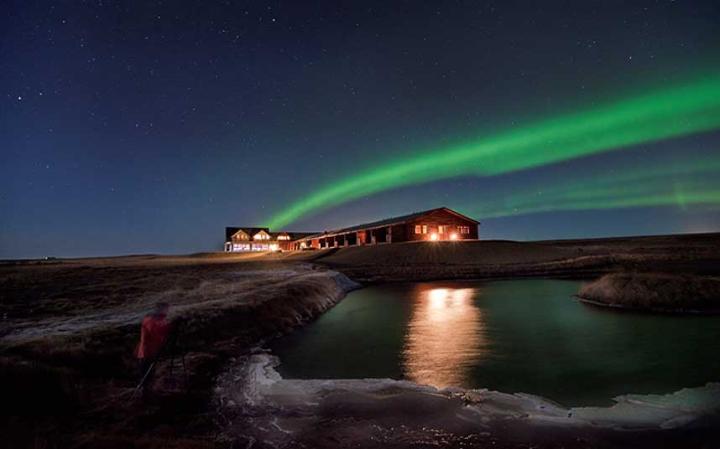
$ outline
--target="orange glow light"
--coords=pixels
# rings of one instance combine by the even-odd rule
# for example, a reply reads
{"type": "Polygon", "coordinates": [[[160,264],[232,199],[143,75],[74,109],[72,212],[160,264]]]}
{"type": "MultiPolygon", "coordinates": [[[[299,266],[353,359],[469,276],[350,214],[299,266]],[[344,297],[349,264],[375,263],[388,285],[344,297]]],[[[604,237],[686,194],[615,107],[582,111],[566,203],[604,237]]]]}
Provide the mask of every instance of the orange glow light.
{"type": "Polygon", "coordinates": [[[430,236],[430,240],[435,241],[436,241],[440,238],[439,237],[437,233],[432,233],[430,236]]]}
{"type": "Polygon", "coordinates": [[[489,349],[485,336],[484,316],[474,301],[477,291],[471,288],[449,288],[418,289],[416,299],[413,303],[411,319],[409,323],[403,349],[403,369],[409,380],[442,388],[451,386],[462,387],[468,385],[473,366],[489,354],[489,349]]]}
{"type": "Polygon", "coordinates": [[[450,235],[450,239],[452,240],[456,240],[458,239],[458,235],[457,233],[453,233],[450,235]]]}

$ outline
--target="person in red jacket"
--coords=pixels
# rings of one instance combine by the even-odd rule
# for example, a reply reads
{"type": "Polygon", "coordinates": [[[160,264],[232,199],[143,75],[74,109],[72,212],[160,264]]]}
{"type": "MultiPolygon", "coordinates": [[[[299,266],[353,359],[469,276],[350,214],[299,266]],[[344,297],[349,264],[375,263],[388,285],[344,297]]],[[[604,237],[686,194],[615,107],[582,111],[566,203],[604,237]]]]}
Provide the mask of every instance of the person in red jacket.
{"type": "Polygon", "coordinates": [[[151,385],[153,380],[156,362],[168,338],[170,331],[170,323],[166,320],[170,307],[169,303],[161,302],[156,304],[155,308],[153,312],[145,316],[142,322],[140,340],[137,346],[135,353],[139,361],[140,375],[140,386],[144,397],[146,394],[146,388],[151,385]]]}

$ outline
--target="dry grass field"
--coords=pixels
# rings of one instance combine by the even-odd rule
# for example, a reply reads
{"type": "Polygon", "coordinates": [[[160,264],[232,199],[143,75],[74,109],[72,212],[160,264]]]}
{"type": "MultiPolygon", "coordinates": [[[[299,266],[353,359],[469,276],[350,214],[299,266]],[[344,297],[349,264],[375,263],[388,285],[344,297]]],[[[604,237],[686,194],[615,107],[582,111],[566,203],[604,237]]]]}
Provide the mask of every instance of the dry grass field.
{"type": "Polygon", "coordinates": [[[415,242],[367,247],[354,247],[329,250],[316,261],[336,269],[361,282],[416,281],[440,279],[467,279],[512,278],[529,276],[591,278],[601,274],[620,271],[667,271],[697,274],[720,274],[720,234],[696,234],[692,235],[528,242],[500,241],[449,242],[415,242]]]}

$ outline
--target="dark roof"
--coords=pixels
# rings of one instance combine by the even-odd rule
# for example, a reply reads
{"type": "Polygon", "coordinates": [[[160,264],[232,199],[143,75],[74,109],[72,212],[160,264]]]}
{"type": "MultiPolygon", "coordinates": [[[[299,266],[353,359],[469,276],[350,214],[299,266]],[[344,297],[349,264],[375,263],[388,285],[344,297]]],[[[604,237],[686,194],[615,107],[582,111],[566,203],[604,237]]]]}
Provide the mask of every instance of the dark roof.
{"type": "Polygon", "coordinates": [[[269,233],[269,227],[225,227],[225,237],[226,241],[230,241],[232,236],[240,230],[242,230],[247,233],[252,237],[254,235],[258,232],[262,230],[269,233]]]}
{"type": "Polygon", "coordinates": [[[318,234],[320,233],[316,231],[312,232],[299,232],[289,231],[284,233],[290,235],[291,239],[291,240],[295,240],[305,238],[314,235],[318,234]]]}
{"type": "Polygon", "coordinates": [[[271,237],[276,240],[278,236],[283,235],[288,235],[290,238],[290,240],[295,240],[303,238],[312,235],[318,234],[318,232],[301,232],[283,231],[274,232],[270,233],[271,237]]]}
{"type": "Polygon", "coordinates": [[[325,235],[333,235],[365,229],[375,228],[408,222],[434,212],[443,210],[458,216],[473,223],[479,224],[479,221],[475,220],[446,207],[436,208],[412,213],[406,215],[389,218],[382,220],[352,226],[313,235],[312,237],[321,237],[325,235]]]}

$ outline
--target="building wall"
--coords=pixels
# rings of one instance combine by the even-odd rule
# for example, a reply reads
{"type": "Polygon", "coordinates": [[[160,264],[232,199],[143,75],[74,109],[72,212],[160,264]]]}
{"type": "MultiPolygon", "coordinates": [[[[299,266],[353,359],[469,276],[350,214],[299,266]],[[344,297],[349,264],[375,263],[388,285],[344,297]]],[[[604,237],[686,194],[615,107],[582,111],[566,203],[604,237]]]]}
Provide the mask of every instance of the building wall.
{"type": "Polygon", "coordinates": [[[478,227],[476,223],[458,216],[446,211],[435,211],[425,216],[423,216],[407,224],[406,228],[407,236],[407,241],[428,240],[430,235],[434,233],[439,233],[439,226],[443,226],[447,227],[446,231],[438,236],[440,240],[449,240],[451,233],[456,232],[458,235],[458,240],[478,239],[478,227]],[[415,229],[416,225],[423,226],[427,226],[427,233],[416,234],[415,229]],[[469,227],[469,234],[461,234],[459,227],[461,226],[469,227]]]}
{"type": "Polygon", "coordinates": [[[407,241],[408,239],[407,226],[404,224],[400,224],[391,226],[391,236],[392,242],[400,242],[407,241]]]}

